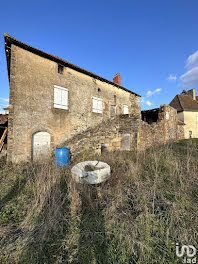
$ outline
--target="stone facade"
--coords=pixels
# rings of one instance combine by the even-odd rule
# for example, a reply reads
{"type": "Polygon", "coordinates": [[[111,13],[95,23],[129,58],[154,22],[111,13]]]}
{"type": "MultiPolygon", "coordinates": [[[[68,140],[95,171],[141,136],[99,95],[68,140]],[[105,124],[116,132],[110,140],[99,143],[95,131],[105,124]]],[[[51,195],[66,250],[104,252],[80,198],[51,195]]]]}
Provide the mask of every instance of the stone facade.
{"type": "Polygon", "coordinates": [[[109,119],[111,105],[116,109],[116,115],[123,114],[123,105],[129,106],[129,113],[139,117],[141,112],[139,102],[139,97],[131,92],[131,93],[113,85],[102,81],[72,69],[68,67],[64,67],[63,74],[58,73],[58,65],[56,62],[35,54],[16,45],[12,44],[11,49],[10,74],[10,96],[8,144],[8,160],[14,162],[29,160],[32,158],[32,149],[33,135],[38,132],[47,132],[51,135],[50,146],[50,150],[77,134],[81,133],[91,127],[95,127],[102,122],[109,119]],[[54,84],[68,89],[68,110],[54,108],[54,84]],[[102,106],[103,110],[102,114],[92,112],[92,97],[96,97],[102,99],[102,106]]]}
{"type": "MultiPolygon", "coordinates": [[[[49,54],[43,52],[29,46],[14,39],[6,34],[6,51],[10,84],[10,100],[8,126],[8,161],[14,162],[27,161],[32,159],[40,149],[45,148],[45,153],[54,153],[57,146],[63,146],[68,147],[73,155],[77,155],[85,150],[98,152],[118,150],[144,149],[154,144],[161,144],[169,141],[176,140],[183,137],[183,124],[178,124],[177,115],[177,111],[169,106],[163,105],[158,109],[150,110],[149,115],[149,122],[142,121],[139,100],[139,95],[120,86],[121,82],[119,73],[114,78],[114,83],[103,78],[49,54]],[[57,108],[55,101],[56,96],[55,86],[67,91],[67,107],[64,109],[57,108]],[[100,112],[94,112],[94,98],[99,99],[100,107],[100,112]],[[155,110],[155,116],[151,115],[155,110]]],[[[147,121],[148,113],[144,111],[144,120],[147,121]]]]}
{"type": "Polygon", "coordinates": [[[183,123],[178,123],[177,116],[177,111],[173,108],[167,105],[161,105],[158,111],[158,121],[151,124],[141,120],[134,115],[120,115],[110,119],[93,128],[87,129],[89,130],[83,132],[64,142],[61,146],[67,146],[71,151],[72,155],[76,156],[85,151],[94,152],[100,154],[102,151],[104,145],[106,150],[110,151],[121,150],[143,150],[152,146],[157,145],[163,144],[174,141],[184,138],[184,132],[183,123]]]}

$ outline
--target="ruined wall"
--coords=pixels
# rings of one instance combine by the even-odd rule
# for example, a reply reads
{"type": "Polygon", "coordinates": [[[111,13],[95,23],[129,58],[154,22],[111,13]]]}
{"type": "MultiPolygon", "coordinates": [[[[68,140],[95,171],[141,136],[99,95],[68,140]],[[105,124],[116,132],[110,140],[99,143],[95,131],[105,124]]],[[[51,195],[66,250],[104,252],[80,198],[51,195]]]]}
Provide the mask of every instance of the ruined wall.
{"type": "Polygon", "coordinates": [[[178,123],[177,127],[178,135],[178,139],[185,139],[185,133],[184,129],[185,125],[178,123]]]}
{"type": "Polygon", "coordinates": [[[141,121],[139,130],[138,139],[138,148],[140,149],[144,149],[149,147],[153,145],[162,144],[166,143],[167,142],[178,140],[178,139],[183,138],[183,133],[184,129],[183,125],[178,126],[177,121],[178,123],[177,116],[177,110],[167,105],[161,105],[160,108],[157,122],[150,125],[147,123],[143,121],[141,121]]]}
{"type": "Polygon", "coordinates": [[[77,134],[73,138],[69,139],[59,146],[64,146],[69,148],[73,157],[85,151],[96,152],[94,153],[100,154],[103,148],[109,151],[120,150],[128,150],[137,149],[137,138],[140,120],[136,116],[132,115],[120,115],[103,122],[99,125],[93,128],[90,128],[82,133],[77,134]]]}
{"type": "Polygon", "coordinates": [[[32,151],[32,138],[33,134],[39,131],[43,131],[48,132],[51,136],[51,140],[50,149],[52,149],[66,140],[86,130],[90,127],[94,127],[106,120],[110,117],[110,105],[116,105],[116,114],[123,114],[123,104],[129,105],[129,112],[139,117],[140,111],[139,98],[136,96],[112,85],[95,79],[86,75],[65,67],[62,75],[57,72],[58,65],[54,62],[34,54],[12,44],[11,58],[10,81],[10,104],[9,123],[8,146],[8,161],[17,162],[31,159],[32,151]],[[69,110],[58,109],[54,108],[54,85],[62,86],[68,89],[69,110]],[[101,114],[92,112],[92,97],[94,96],[103,99],[103,113],[101,114]]]}
{"type": "Polygon", "coordinates": [[[91,128],[84,132],[79,134],[65,142],[61,146],[68,147],[73,155],[77,155],[86,150],[90,152],[94,152],[100,154],[103,145],[108,151],[121,150],[132,150],[134,149],[143,150],[152,146],[157,145],[164,144],[168,142],[175,141],[184,137],[184,126],[180,123],[178,125],[177,115],[177,111],[173,108],[166,105],[162,105],[159,110],[158,121],[151,124],[151,125],[141,120],[135,116],[131,115],[122,115],[112,118],[107,121],[102,123],[94,128],[91,128]]]}

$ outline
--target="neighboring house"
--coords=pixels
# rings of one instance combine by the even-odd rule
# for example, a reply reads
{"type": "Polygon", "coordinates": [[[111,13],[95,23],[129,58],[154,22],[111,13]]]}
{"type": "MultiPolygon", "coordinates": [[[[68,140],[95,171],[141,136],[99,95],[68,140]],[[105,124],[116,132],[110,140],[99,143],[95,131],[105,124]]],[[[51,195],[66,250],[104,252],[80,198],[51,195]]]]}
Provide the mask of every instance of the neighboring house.
{"type": "Polygon", "coordinates": [[[8,34],[4,34],[5,40],[5,47],[10,87],[10,92],[8,130],[8,161],[16,162],[39,158],[40,155],[46,155],[57,146],[69,139],[91,127],[96,127],[104,121],[116,115],[125,114],[131,114],[140,120],[141,112],[138,94],[127,89],[121,86],[120,74],[116,74],[112,82],[106,79],[70,63],[55,56],[34,48],[15,39],[8,34]]]}
{"type": "Polygon", "coordinates": [[[195,89],[191,89],[185,94],[180,94],[176,95],[169,105],[176,109],[177,111],[178,116],[178,120],[179,120],[185,123],[184,130],[185,134],[185,138],[198,138],[198,97],[196,96],[195,89]]]}

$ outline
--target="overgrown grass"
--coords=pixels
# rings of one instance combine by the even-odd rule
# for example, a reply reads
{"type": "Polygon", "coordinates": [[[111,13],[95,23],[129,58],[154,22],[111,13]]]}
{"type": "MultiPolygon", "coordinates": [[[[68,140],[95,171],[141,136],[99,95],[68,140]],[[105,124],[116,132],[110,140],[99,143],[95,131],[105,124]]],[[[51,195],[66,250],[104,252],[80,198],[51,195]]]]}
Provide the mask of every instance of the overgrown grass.
{"type": "Polygon", "coordinates": [[[120,152],[104,153],[101,157],[85,154],[73,161],[67,168],[56,168],[53,162],[38,164],[7,165],[1,162],[0,169],[0,263],[14,263],[29,264],[48,263],[97,264],[101,263],[108,264],[123,264],[182,263],[182,259],[177,257],[175,253],[175,243],[180,243],[184,245],[193,245],[198,249],[198,172],[198,144],[191,142],[180,142],[169,145],[149,149],[143,152],[120,152]],[[107,162],[111,167],[111,179],[102,185],[92,186],[77,184],[72,180],[70,172],[72,166],[78,162],[92,159],[97,159],[107,162]]]}

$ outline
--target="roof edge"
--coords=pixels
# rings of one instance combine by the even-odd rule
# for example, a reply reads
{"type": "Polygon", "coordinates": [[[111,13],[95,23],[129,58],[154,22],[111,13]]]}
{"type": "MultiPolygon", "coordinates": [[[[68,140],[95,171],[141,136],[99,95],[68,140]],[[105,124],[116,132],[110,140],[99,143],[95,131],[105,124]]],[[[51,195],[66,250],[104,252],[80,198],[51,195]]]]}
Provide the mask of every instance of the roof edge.
{"type": "Polygon", "coordinates": [[[110,84],[128,92],[135,95],[136,96],[140,97],[142,96],[124,87],[119,85],[100,76],[96,74],[79,67],[73,64],[54,55],[50,54],[38,49],[28,45],[22,42],[17,40],[13,37],[7,33],[4,33],[5,47],[7,62],[8,73],[10,76],[10,52],[9,48],[11,48],[11,44],[13,44],[19,47],[29,51],[38,55],[46,58],[61,64],[66,67],[68,67],[77,71],[85,74],[99,80],[110,84]]]}

